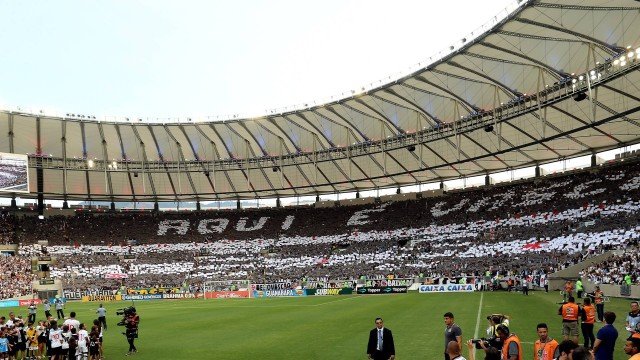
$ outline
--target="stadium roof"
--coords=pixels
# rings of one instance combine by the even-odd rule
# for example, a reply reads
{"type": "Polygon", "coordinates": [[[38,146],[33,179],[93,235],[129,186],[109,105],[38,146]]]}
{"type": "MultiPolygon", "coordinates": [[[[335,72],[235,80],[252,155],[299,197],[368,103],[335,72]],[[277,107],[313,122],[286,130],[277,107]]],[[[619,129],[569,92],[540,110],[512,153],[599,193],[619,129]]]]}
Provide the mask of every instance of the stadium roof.
{"type": "Polygon", "coordinates": [[[567,0],[563,1],[524,1],[507,17],[481,35],[452,46],[451,53],[408,76],[341,100],[294,111],[255,118],[208,122],[152,123],[137,121],[114,122],[0,111],[0,151],[29,154],[31,195],[37,191],[37,168],[42,168],[44,197],[50,199],[122,201],[174,201],[301,196],[417,184],[528,166],[639,142],[640,136],[640,72],[640,1],[567,0]]]}

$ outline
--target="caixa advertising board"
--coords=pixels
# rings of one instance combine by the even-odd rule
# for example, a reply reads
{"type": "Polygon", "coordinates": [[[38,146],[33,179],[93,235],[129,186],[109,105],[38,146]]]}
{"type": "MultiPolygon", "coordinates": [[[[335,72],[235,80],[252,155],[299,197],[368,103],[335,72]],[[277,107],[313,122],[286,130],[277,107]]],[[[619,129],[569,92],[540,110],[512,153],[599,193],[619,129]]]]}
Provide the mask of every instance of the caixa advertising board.
{"type": "Polygon", "coordinates": [[[435,293],[456,292],[471,292],[475,291],[474,285],[470,284],[446,284],[442,285],[421,285],[419,288],[419,293],[435,293]]]}

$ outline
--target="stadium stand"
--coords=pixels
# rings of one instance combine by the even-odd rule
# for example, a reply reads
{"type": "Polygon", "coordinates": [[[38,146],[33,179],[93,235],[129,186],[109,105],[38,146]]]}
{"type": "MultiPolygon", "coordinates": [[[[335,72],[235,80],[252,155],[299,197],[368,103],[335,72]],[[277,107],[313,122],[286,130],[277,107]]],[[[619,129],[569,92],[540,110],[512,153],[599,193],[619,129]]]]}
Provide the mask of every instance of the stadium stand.
{"type": "MultiPolygon", "coordinates": [[[[59,259],[51,275],[63,280],[67,289],[116,288],[121,280],[102,279],[108,274],[127,274],[126,284],[133,286],[183,286],[186,282],[195,287],[204,280],[248,278],[255,282],[296,281],[303,279],[355,279],[363,275],[371,277],[392,274],[401,277],[453,278],[463,276],[479,276],[489,269],[494,276],[531,275],[538,279],[546,273],[572,265],[593,254],[637,243],[640,236],[640,172],[635,163],[627,163],[507,184],[450,192],[441,197],[359,206],[321,208],[301,207],[297,208],[226,211],[139,213],[81,213],[72,217],[52,217],[42,221],[32,217],[4,218],[14,224],[15,233],[7,235],[20,239],[22,259],[14,266],[24,265],[21,272],[28,273],[26,258],[43,251],[36,241],[47,239],[51,245],[45,250],[59,259]],[[453,265],[449,260],[452,256],[466,259],[453,265]],[[122,255],[135,255],[135,261],[124,261],[122,255]],[[507,266],[500,260],[510,258],[507,266]]],[[[588,272],[594,280],[616,282],[621,272],[604,274],[602,268],[588,272]]],[[[613,268],[627,269],[638,255],[610,260],[613,268]]]]}

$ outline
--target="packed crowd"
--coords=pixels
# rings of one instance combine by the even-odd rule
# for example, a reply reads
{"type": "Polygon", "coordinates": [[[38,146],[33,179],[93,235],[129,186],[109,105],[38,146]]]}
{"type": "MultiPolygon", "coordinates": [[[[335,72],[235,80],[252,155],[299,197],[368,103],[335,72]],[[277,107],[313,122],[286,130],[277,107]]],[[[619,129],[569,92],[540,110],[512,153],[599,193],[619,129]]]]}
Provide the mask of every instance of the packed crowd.
{"type": "Polygon", "coordinates": [[[23,185],[27,184],[27,173],[26,166],[21,167],[17,167],[14,165],[0,164],[0,188],[13,187],[17,185],[23,185]]]}
{"type": "Polygon", "coordinates": [[[52,276],[63,280],[66,287],[74,289],[113,288],[124,283],[133,286],[180,286],[215,279],[249,279],[256,283],[312,278],[356,279],[361,275],[411,277],[423,276],[428,278],[475,276],[489,271],[495,276],[525,276],[549,273],[581,261],[587,256],[637,243],[640,235],[640,169],[635,162],[621,165],[504,185],[454,192],[438,197],[354,207],[273,209],[210,212],[156,213],[79,214],[73,217],[54,217],[41,221],[30,218],[8,218],[13,224],[13,237],[20,239],[20,253],[26,256],[38,255],[46,251],[36,241],[46,239],[52,244],[45,249],[59,260],[52,270],[52,276]],[[451,257],[462,258],[466,261],[450,262],[451,257]]]}
{"type": "Polygon", "coordinates": [[[31,272],[30,263],[30,258],[23,256],[16,256],[0,255],[0,269],[3,269],[0,273],[0,300],[27,295],[31,293],[31,288],[32,282],[35,278],[31,272]]]}
{"type": "Polygon", "coordinates": [[[640,284],[640,249],[636,238],[622,253],[613,256],[600,263],[595,264],[584,270],[581,275],[590,281],[598,284],[602,283],[619,284],[628,283],[627,279],[633,284],[640,284]]]}

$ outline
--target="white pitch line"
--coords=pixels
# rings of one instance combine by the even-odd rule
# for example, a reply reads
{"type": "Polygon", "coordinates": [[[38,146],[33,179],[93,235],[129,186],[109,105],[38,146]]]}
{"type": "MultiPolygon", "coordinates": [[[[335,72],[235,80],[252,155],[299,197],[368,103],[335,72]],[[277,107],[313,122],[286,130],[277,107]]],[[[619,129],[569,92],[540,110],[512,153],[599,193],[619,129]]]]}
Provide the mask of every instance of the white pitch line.
{"type": "Polygon", "coordinates": [[[313,304],[308,306],[315,306],[315,307],[324,305],[331,304],[339,302],[356,298],[357,298],[361,297],[357,295],[353,296],[352,296],[345,298],[339,299],[334,301],[330,301],[318,304],[313,304]]]}
{"type": "MultiPolygon", "coordinates": [[[[482,308],[484,292],[481,292],[481,296],[479,304],[476,322],[476,325],[474,334],[473,339],[477,339],[479,334],[479,329],[481,317],[482,308]]],[[[476,348],[474,347],[472,351],[473,351],[474,357],[475,359],[476,348]]]]}

